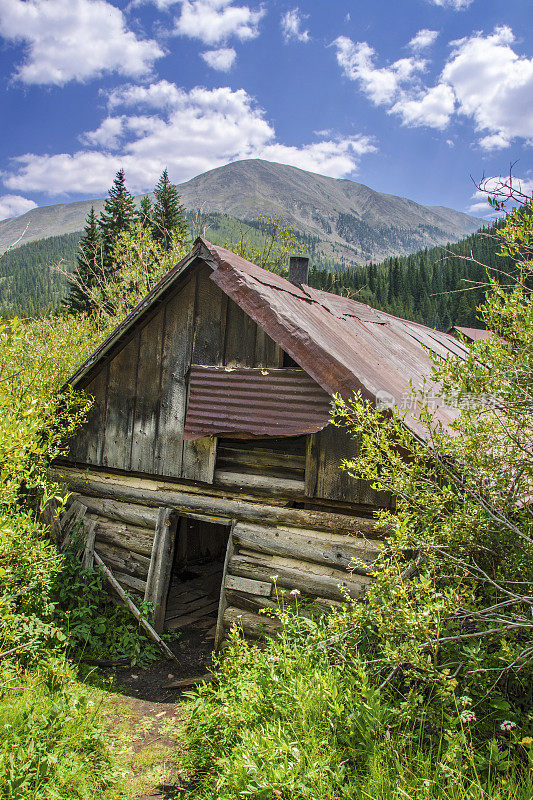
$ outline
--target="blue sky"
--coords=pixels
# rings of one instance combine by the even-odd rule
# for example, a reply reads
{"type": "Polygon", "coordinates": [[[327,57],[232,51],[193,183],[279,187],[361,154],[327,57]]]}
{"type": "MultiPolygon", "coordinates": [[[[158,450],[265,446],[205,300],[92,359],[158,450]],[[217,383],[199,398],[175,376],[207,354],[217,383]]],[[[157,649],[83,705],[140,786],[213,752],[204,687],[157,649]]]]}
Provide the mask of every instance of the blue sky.
{"type": "Polygon", "coordinates": [[[0,120],[0,219],[22,213],[34,206],[104,196],[118,167],[125,167],[129,187],[136,193],[151,190],[164,166],[177,183],[238,158],[262,157],[332,176],[357,180],[378,190],[406,196],[424,204],[445,205],[485,216],[486,202],[476,195],[471,178],[506,174],[512,161],[525,189],[533,190],[533,0],[306,0],[296,4],[283,0],[138,0],[0,0],[0,120]]]}

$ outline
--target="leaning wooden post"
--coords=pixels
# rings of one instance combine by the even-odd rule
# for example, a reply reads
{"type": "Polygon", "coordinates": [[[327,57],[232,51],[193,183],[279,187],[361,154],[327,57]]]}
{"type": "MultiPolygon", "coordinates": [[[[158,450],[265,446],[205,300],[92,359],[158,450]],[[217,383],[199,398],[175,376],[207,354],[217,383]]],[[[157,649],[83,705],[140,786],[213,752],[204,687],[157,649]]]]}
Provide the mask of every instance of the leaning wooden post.
{"type": "Polygon", "coordinates": [[[105,564],[99,555],[95,551],[94,556],[95,562],[103,571],[108,581],[130,611],[149,636],[169,658],[178,661],[176,657],[168,647],[161,639],[153,628],[142,616],[139,610],[127,595],[111,571],[105,564]]]}
{"type": "Polygon", "coordinates": [[[163,631],[166,611],[166,598],[171,577],[176,534],[177,517],[171,508],[161,507],[158,514],[144,600],[153,604],[154,608],[152,615],[153,628],[159,633],[163,631]]]}

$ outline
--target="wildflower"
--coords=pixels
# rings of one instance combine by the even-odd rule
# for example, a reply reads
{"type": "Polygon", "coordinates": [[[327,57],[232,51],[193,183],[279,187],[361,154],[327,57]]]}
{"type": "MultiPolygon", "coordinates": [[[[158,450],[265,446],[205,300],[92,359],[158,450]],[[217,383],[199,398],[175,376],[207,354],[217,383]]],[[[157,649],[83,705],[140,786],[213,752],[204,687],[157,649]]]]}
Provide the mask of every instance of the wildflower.
{"type": "Polygon", "coordinates": [[[505,720],[500,726],[500,730],[504,732],[509,732],[518,726],[517,725],[514,721],[505,720]]]}
{"type": "Polygon", "coordinates": [[[459,703],[463,708],[467,708],[472,706],[472,699],[467,696],[463,696],[459,698],[459,703]]]}
{"type": "Polygon", "coordinates": [[[299,595],[302,593],[297,589],[292,589],[290,592],[291,595],[299,595]]]}
{"type": "Polygon", "coordinates": [[[527,736],[529,737],[525,737],[521,740],[520,744],[527,746],[531,746],[533,743],[533,737],[527,736]]]}
{"type": "Polygon", "coordinates": [[[466,723],[474,722],[478,719],[477,718],[474,712],[464,709],[460,714],[460,718],[461,722],[466,723]]]}

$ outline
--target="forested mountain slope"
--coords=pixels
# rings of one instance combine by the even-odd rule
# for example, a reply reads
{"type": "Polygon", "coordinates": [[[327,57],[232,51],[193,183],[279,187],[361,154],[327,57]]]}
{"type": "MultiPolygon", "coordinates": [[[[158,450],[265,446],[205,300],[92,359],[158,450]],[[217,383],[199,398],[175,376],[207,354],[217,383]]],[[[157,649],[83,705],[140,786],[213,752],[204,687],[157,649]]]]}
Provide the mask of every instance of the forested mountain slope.
{"type": "Polygon", "coordinates": [[[37,240],[8,251],[0,256],[0,314],[6,316],[32,316],[57,308],[66,290],[66,282],[60,271],[71,271],[75,264],[80,233],[76,232],[37,240]]]}
{"type": "MultiPolygon", "coordinates": [[[[494,234],[496,227],[486,228],[454,244],[422,250],[408,256],[392,258],[380,263],[332,272],[332,265],[316,258],[315,240],[304,236],[304,244],[311,256],[310,284],[337,293],[343,293],[399,316],[445,330],[453,324],[478,326],[476,310],[484,292],[471,286],[486,279],[485,265],[494,268],[503,267],[507,262],[497,255],[501,245],[494,234]]],[[[52,265],[60,261],[63,269],[73,268],[79,236],[75,233],[29,243],[5,254],[0,260],[0,313],[7,316],[15,314],[27,316],[57,307],[65,291],[65,280],[52,265]]],[[[237,238],[240,222],[225,215],[213,213],[205,215],[208,236],[215,244],[222,244],[228,239],[237,238]]]]}
{"type": "Polygon", "coordinates": [[[509,265],[507,260],[498,255],[502,241],[494,234],[503,223],[497,223],[492,227],[484,229],[455,244],[423,250],[407,256],[388,259],[382,263],[346,270],[341,273],[333,273],[326,270],[312,269],[309,282],[315,287],[336,293],[347,295],[398,316],[416,321],[441,330],[448,330],[453,324],[480,327],[476,309],[484,297],[484,289],[475,287],[487,280],[487,267],[493,269],[506,269],[509,265]]]}

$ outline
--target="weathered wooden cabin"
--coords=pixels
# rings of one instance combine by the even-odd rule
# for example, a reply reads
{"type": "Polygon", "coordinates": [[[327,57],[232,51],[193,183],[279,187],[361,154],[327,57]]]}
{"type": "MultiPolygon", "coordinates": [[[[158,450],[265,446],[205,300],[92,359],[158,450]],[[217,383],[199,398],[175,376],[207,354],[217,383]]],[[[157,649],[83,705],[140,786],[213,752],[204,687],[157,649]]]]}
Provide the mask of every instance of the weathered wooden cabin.
{"type": "MultiPolygon", "coordinates": [[[[88,421],[71,440],[69,458],[58,467],[94,534],[96,551],[125,589],[154,603],[154,626],[179,628],[195,623],[213,631],[218,617],[218,638],[239,617],[247,634],[274,624],[258,610],[276,604],[276,591],[296,589],[323,607],[342,600],[340,588],[357,597],[370,581],[364,566],[376,557],[381,542],[372,511],[391,505],[391,498],[341,470],[340,463],[357,452],[358,442],[329,423],[332,395],[351,396],[356,389],[380,405],[401,405],[409,396],[409,380],[419,386],[432,370],[429,351],[443,355],[464,353],[464,347],[454,338],[307,285],[307,259],[292,259],[289,280],[266,271],[230,252],[199,238],[188,256],[170,272],[73,375],[69,383],[95,397],[88,421]]],[[[415,437],[425,434],[412,412],[405,419],[415,437]]],[[[453,419],[454,411],[442,405],[437,413],[445,425],[453,419]]]]}

